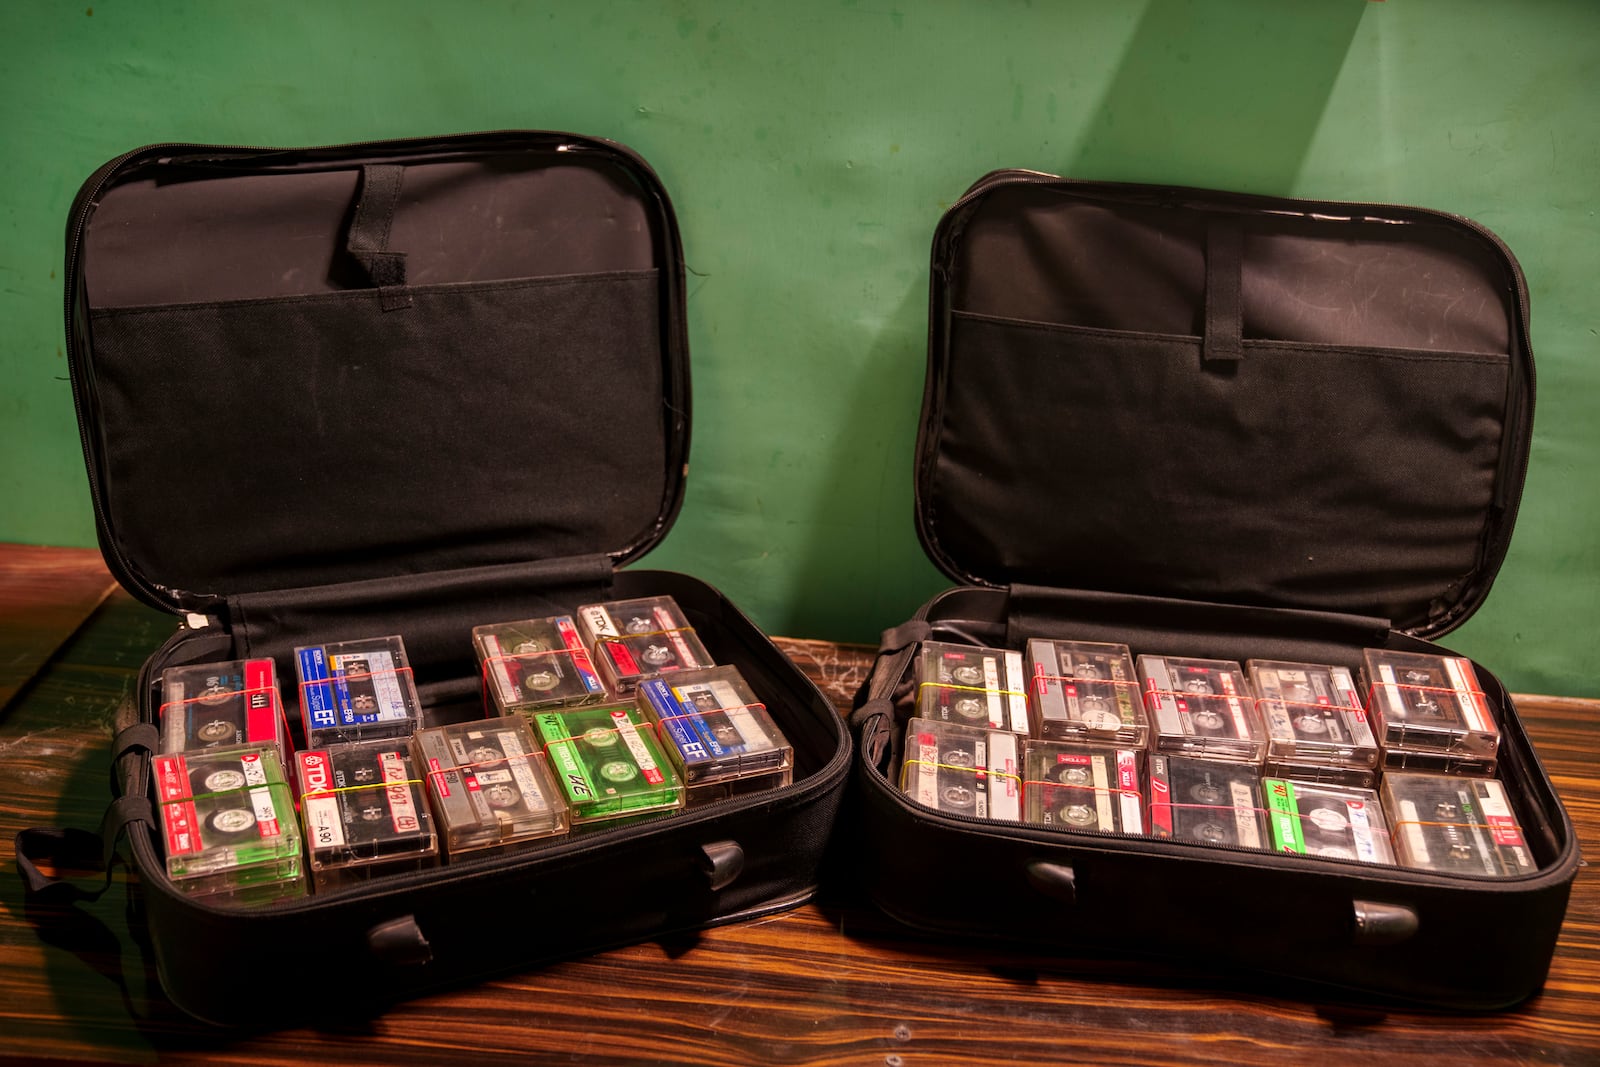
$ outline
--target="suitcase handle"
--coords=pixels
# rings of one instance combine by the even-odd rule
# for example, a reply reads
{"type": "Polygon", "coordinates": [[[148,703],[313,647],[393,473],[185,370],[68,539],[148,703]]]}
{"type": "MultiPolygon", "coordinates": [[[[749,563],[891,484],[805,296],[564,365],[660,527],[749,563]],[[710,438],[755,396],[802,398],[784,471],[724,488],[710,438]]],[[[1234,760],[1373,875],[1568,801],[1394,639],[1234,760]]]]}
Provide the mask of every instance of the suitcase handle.
{"type": "Polygon", "coordinates": [[[702,846],[702,870],[708,880],[710,889],[714,892],[719,891],[734,882],[744,870],[745,855],[743,849],[736,841],[725,840],[708,843],[702,846]]]}
{"type": "Polygon", "coordinates": [[[1355,942],[1364,945],[1385,945],[1396,944],[1407,940],[1415,934],[1419,925],[1419,918],[1415,911],[1408,906],[1361,900],[1354,900],[1355,942]]]}
{"type": "Polygon", "coordinates": [[[1025,871],[1028,882],[1035,889],[1046,896],[1071,904],[1076,903],[1076,892],[1075,873],[1072,867],[1036,859],[1028,864],[1025,871]]]}

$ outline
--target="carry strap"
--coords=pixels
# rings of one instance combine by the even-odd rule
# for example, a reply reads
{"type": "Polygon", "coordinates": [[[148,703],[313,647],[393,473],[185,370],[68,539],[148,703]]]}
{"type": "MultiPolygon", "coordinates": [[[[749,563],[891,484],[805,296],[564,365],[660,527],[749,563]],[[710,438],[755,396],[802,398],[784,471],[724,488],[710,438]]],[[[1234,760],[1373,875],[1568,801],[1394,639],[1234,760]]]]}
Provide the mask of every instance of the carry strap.
{"type": "Polygon", "coordinates": [[[1236,362],[1243,358],[1242,339],[1242,232],[1240,220],[1234,216],[1224,216],[1212,220],[1208,226],[1205,265],[1205,317],[1202,356],[1205,364],[1236,362]]]}
{"type": "Polygon", "coordinates": [[[118,776],[125,757],[146,758],[156,749],[160,736],[154,724],[136,723],[119,732],[113,740],[113,757],[110,762],[113,801],[104,814],[98,831],[55,827],[24,828],[15,835],[15,853],[27,900],[38,903],[67,904],[98,899],[111,885],[117,846],[130,825],[139,821],[155,826],[155,810],[147,795],[126,788],[118,776]],[[98,888],[87,889],[60,876],[51,877],[40,870],[39,862],[46,862],[53,870],[104,871],[104,881],[98,888]]]}
{"type": "Polygon", "coordinates": [[[410,307],[413,299],[406,285],[406,253],[389,250],[391,226],[398,206],[404,171],[403,166],[374,164],[362,166],[357,204],[347,237],[347,251],[364,267],[371,282],[379,291],[381,308],[386,311],[410,307]]]}
{"type": "Polygon", "coordinates": [[[40,827],[23,829],[14,837],[18,869],[24,883],[25,895],[32,903],[67,904],[97,900],[111,885],[117,846],[129,826],[138,821],[154,825],[154,809],[147,797],[131,795],[117,798],[107,810],[98,832],[72,828],[40,827]],[[48,862],[53,869],[88,870],[103,869],[103,883],[96,888],[87,889],[64,878],[45,875],[38,865],[40,861],[48,862]]]}
{"type": "Polygon", "coordinates": [[[879,654],[861,694],[864,698],[852,712],[849,719],[850,727],[856,732],[861,750],[868,763],[876,764],[881,758],[889,741],[894,717],[894,689],[905,673],[921,642],[932,634],[931,626],[923,618],[914,618],[900,626],[884,631],[881,639],[879,654]]]}

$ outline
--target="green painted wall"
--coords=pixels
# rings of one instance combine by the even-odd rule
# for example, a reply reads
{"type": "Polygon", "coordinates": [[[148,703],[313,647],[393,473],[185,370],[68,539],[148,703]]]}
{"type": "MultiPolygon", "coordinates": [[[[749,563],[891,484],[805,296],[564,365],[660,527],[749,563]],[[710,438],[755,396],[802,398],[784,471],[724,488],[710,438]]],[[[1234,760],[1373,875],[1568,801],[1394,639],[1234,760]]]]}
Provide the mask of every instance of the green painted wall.
{"type": "Polygon", "coordinates": [[[869,640],[945,583],[921,557],[911,521],[911,456],[924,357],[927,248],[936,217],[973,179],[997,165],[1305,196],[1417,203],[1472,216],[1494,229],[1517,251],[1530,281],[1540,394],[1532,467],[1517,538],[1492,598],[1452,643],[1494,666],[1515,689],[1600,696],[1600,438],[1596,290],[1600,269],[1600,5],[1590,0],[1039,0],[1029,3],[846,0],[834,3],[439,3],[433,0],[334,3],[9,2],[0,20],[0,539],[90,545],[94,537],[60,346],[61,226],[77,184],[100,162],[131,146],[159,140],[308,145],[489,128],[558,128],[621,139],[653,162],[676,197],[693,278],[688,305],[697,392],[692,478],[681,521],[651,561],[712,579],[773,632],[869,640]]]}

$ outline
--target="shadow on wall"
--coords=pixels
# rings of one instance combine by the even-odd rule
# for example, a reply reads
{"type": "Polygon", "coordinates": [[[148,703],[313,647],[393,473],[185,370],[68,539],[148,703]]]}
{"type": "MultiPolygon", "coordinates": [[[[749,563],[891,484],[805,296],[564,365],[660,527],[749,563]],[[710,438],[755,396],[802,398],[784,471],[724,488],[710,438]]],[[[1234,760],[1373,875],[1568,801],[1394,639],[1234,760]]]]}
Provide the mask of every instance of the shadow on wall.
{"type": "Polygon", "coordinates": [[[1153,0],[1144,12],[1113,79],[1071,159],[1070,174],[1090,178],[1167,181],[1185,185],[1282,194],[1292,189],[1358,26],[1372,0],[1320,0],[1286,3],[1281,0],[1237,0],[1223,4],[1208,0],[1153,0]]]}
{"type": "Polygon", "coordinates": [[[788,613],[772,632],[876,643],[880,631],[904,621],[922,601],[949,584],[926,558],[916,538],[912,499],[914,449],[927,344],[926,326],[926,275],[910,288],[888,317],[861,362],[857,381],[841,385],[841,399],[850,402],[841,430],[827,450],[830,467],[821,480],[828,489],[807,525],[808,532],[787,599],[788,613]]]}

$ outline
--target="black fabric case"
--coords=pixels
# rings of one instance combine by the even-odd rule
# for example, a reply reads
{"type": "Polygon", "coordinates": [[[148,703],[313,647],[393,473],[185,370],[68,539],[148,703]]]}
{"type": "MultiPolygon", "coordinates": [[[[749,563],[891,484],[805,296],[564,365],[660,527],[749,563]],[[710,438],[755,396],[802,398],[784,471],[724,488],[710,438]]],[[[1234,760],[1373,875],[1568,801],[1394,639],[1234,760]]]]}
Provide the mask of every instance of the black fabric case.
{"type": "Polygon", "coordinates": [[[895,788],[917,643],[928,638],[1022,649],[1030,636],[1126,643],[1139,652],[1245,660],[1257,657],[1360,666],[1363,647],[1427,651],[1483,601],[1507,548],[1524,478],[1534,394],[1525,284],[1513,256],[1493,234],[1466,219],[1414,208],[1297,201],[1176,188],[1072,181],[1030,171],[991,173],[945,213],[933,241],[929,361],[915,471],[917,532],[932,561],[960,585],[936,597],[886,639],[856,708],[859,867],[870,898],[890,916],[940,937],[972,935],[1020,941],[1054,957],[1147,957],[1308,992],[1478,1010],[1510,1006],[1537,991],[1546,975],[1579,859],[1573,829],[1500,683],[1481,665],[1478,673],[1502,728],[1499,770],[1540,870],[1526,877],[1495,880],[1248,850],[974,820],[917,806],[895,788]]]}
{"type": "Polygon", "coordinates": [[[66,302],[72,376],[102,550],[117,578],[135,595],[186,620],[141,674],[139,725],[119,735],[110,836],[127,829],[159,975],[173,1000],[192,1015],[224,1024],[261,1025],[368,1012],[414,992],[600,947],[770,913],[808,899],[849,771],[850,737],[824,697],[732,603],[703,581],[678,573],[623,568],[663,538],[683,498],[690,419],[683,262],[675,216],[661,182],[641,159],[615,143],[558,133],[513,132],[291,151],[158,145],[112,160],[84,185],[69,221],[66,302]],[[294,646],[399,633],[404,639],[428,721],[479,715],[480,680],[469,631],[476,624],[570,613],[583,602],[673,595],[717,663],[738,666],[795,748],[793,785],[481,859],[470,858],[298,901],[248,909],[182,896],[165,877],[148,798],[155,681],[165,666],[256,656],[276,657],[286,707],[295,718],[294,646]]]}

